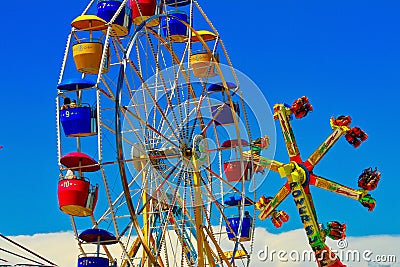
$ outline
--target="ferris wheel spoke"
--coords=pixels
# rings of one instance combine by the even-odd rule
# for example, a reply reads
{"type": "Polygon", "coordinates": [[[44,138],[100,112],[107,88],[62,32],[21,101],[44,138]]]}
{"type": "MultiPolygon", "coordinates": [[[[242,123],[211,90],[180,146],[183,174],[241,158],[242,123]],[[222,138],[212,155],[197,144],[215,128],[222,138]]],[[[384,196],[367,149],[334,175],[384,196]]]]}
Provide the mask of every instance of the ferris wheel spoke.
{"type": "MultiPolygon", "coordinates": [[[[171,53],[173,60],[176,64],[179,64],[180,68],[183,62],[183,60],[180,60],[173,51],[172,49],[171,51],[171,47],[167,47],[169,52],[171,53]]],[[[186,74],[182,72],[183,77],[184,77],[187,82],[187,86],[191,93],[192,97],[194,97],[195,100],[196,98],[194,92],[192,89],[192,86],[188,79],[187,75],[186,74]]],[[[181,108],[181,103],[183,103],[180,99],[179,95],[180,97],[179,91],[175,94],[177,97],[178,103],[177,105],[180,112],[181,114],[182,112],[180,108],[181,108]]],[[[161,37],[154,32],[155,31],[150,30],[158,39],[162,39],[163,41],[162,37],[161,37]]],[[[187,53],[187,49],[186,47],[184,53],[182,57],[184,58],[186,51],[187,53]]],[[[174,86],[174,88],[179,88],[179,86],[174,86]]],[[[187,100],[189,100],[189,97],[187,97],[187,100]]],[[[182,118],[181,116],[181,120],[182,122],[182,118]]],[[[175,67],[174,70],[175,72],[175,67]]]]}
{"type": "MultiPolygon", "coordinates": [[[[198,127],[199,126],[201,130],[202,130],[200,134],[204,134],[205,132],[204,120],[202,114],[201,110],[203,102],[206,97],[206,83],[201,81],[202,88],[200,94],[199,92],[199,96],[196,96],[196,93],[193,87],[193,84],[188,84],[187,97],[187,98],[190,104],[190,100],[191,98],[194,106],[195,114],[193,128],[191,129],[191,133],[187,135],[190,141],[193,137],[195,128],[194,127],[199,121],[198,127]]],[[[188,104],[187,106],[186,113],[190,113],[190,109],[188,104]]],[[[189,129],[189,120],[187,120],[187,129],[189,129]]]]}
{"type": "MultiPolygon", "coordinates": [[[[183,119],[182,116],[180,121],[174,121],[176,127],[172,128],[166,122],[165,124],[165,120],[162,120],[158,127],[159,131],[164,133],[164,135],[175,136],[179,136],[179,142],[181,145],[184,141],[181,134],[182,124],[183,119]]],[[[166,110],[167,115],[170,111],[172,109],[174,109],[168,105],[166,109],[166,110]]]]}
{"type": "MultiPolygon", "coordinates": [[[[166,211],[166,215],[164,218],[165,223],[162,223],[161,221],[161,225],[164,225],[162,233],[163,236],[172,234],[171,233],[168,229],[168,225],[172,225],[177,236],[181,236],[180,233],[180,228],[177,224],[174,218],[175,216],[175,212],[173,212],[173,207],[176,207],[175,201],[176,203],[177,198],[174,198],[174,199],[170,205],[170,206],[167,212],[166,211]]],[[[156,254],[159,255],[161,248],[161,246],[156,254]]],[[[191,259],[187,258],[188,261],[191,259]]],[[[187,257],[186,253],[185,256],[187,257]]],[[[177,240],[180,241],[182,240],[177,240]]]]}
{"type": "Polygon", "coordinates": [[[131,145],[133,147],[137,144],[141,145],[143,149],[148,142],[149,142],[148,138],[146,134],[140,135],[140,132],[144,133],[147,128],[145,128],[142,123],[138,123],[138,128],[136,125],[133,120],[129,117],[131,111],[131,107],[133,106],[134,111],[138,114],[138,111],[136,105],[130,105],[128,106],[124,106],[121,110],[122,115],[123,113],[124,120],[125,118],[124,128],[121,134],[123,139],[125,134],[129,134],[129,138],[130,137],[132,136],[135,141],[139,141],[136,143],[132,143],[130,140],[125,142],[131,145]],[[133,133],[133,136],[130,134],[133,133]]]}
{"type": "MultiPolygon", "coordinates": [[[[210,168],[206,166],[203,166],[206,171],[207,171],[215,177],[225,185],[231,190],[236,193],[242,194],[242,191],[238,189],[227,181],[214,171],[210,168]]],[[[253,204],[255,202],[248,197],[246,197],[246,201],[248,201],[253,204]]]]}
{"type": "Polygon", "coordinates": [[[203,134],[208,130],[211,125],[215,125],[216,120],[221,113],[222,111],[223,113],[224,107],[225,107],[229,106],[225,103],[221,104],[211,118],[211,120],[205,126],[202,130],[201,134],[203,134]]]}
{"type": "Polygon", "coordinates": [[[163,124],[160,124],[160,128],[164,131],[171,131],[175,133],[175,135],[179,136],[180,143],[184,143],[186,138],[185,137],[184,124],[186,120],[187,122],[189,118],[183,114],[183,106],[187,105],[187,100],[183,101],[181,98],[180,93],[181,86],[177,84],[177,81],[175,80],[172,85],[173,89],[170,95],[166,95],[167,100],[168,98],[166,112],[168,112],[173,115],[172,116],[176,127],[172,129],[169,126],[169,129],[162,129],[164,128],[166,124],[163,120],[163,124]],[[177,109],[179,116],[179,118],[177,118],[175,113],[176,108],[177,109]],[[171,103],[174,99],[176,103],[176,104],[171,103]]]}
{"type": "MultiPolygon", "coordinates": [[[[162,89],[163,87],[163,92],[165,95],[167,101],[167,105],[171,107],[172,107],[172,103],[170,101],[170,96],[168,92],[165,80],[161,71],[162,69],[159,63],[157,56],[158,55],[155,51],[154,46],[149,35],[146,35],[148,43],[149,43],[150,49],[152,53],[155,64],[156,69],[155,71],[157,79],[159,77],[161,81],[162,89]]],[[[178,122],[174,109],[171,109],[170,111],[175,122],[178,122]]],[[[158,108],[158,109],[165,121],[166,120],[166,116],[161,112],[163,112],[161,108],[158,108]]],[[[153,99],[154,103],[154,105],[158,107],[158,103],[153,99]]],[[[179,93],[178,96],[178,110],[180,105],[179,100],[179,93]]],[[[172,129],[171,125],[167,125],[171,128],[172,129]]],[[[177,139],[181,141],[183,140],[179,139],[177,139]]],[[[165,122],[168,124],[168,121],[165,122]]]]}
{"type": "Polygon", "coordinates": [[[103,84],[107,91],[106,91],[102,89],[101,89],[104,95],[111,100],[115,100],[115,96],[113,92],[112,91],[111,87],[107,81],[105,76],[102,76],[101,80],[103,84]]]}
{"type": "Polygon", "coordinates": [[[172,141],[172,140],[165,136],[161,133],[155,128],[142,119],[137,115],[131,112],[130,110],[125,109],[123,110],[133,117],[139,122],[150,130],[154,132],[159,136],[172,145],[177,148],[179,148],[179,146],[172,141]]]}
{"type": "MultiPolygon", "coordinates": [[[[159,194],[163,188],[164,190],[165,188],[166,183],[168,186],[168,179],[173,175],[175,171],[178,167],[178,163],[176,166],[171,167],[171,169],[167,175],[165,176],[163,175],[158,171],[155,172],[155,175],[161,179],[161,182],[159,183],[155,181],[154,180],[155,185],[158,185],[156,187],[152,187],[155,189],[151,191],[150,196],[150,197],[140,210],[139,208],[137,212],[139,214],[141,214],[143,211],[143,207],[149,204],[151,200],[158,199],[159,194]]],[[[180,175],[181,171],[177,174],[180,175]]]]}
{"type": "MultiPolygon", "coordinates": [[[[104,122],[101,122],[100,126],[101,126],[108,130],[110,133],[115,134],[116,134],[116,133],[113,128],[114,127],[110,126],[103,121],[104,122]]],[[[132,141],[128,139],[123,136],[122,137],[123,141],[131,145],[134,145],[134,143],[130,142],[132,141]]]]}
{"type": "MultiPolygon", "coordinates": [[[[124,203],[121,203],[123,200],[124,194],[122,191],[116,198],[114,201],[97,221],[98,224],[105,220],[106,220],[107,216],[108,216],[112,213],[111,210],[114,209],[118,209],[117,204],[121,205],[124,203]]],[[[131,187],[136,181],[135,177],[134,179],[133,179],[129,182],[128,187],[131,187]]],[[[138,177],[147,166],[149,164],[147,163],[139,173],[138,173],[136,177],[138,177]]]]}
{"type": "MultiPolygon", "coordinates": [[[[156,110],[162,118],[170,129],[174,129],[170,123],[165,113],[158,102],[158,101],[155,97],[150,90],[149,86],[144,82],[146,82],[140,74],[141,73],[138,73],[138,69],[134,66],[132,62],[130,61],[131,66],[135,69],[135,72],[137,72],[139,76],[142,83],[143,88],[143,92],[145,92],[148,94],[145,96],[149,96],[152,101],[148,103],[150,104],[151,102],[152,107],[155,107],[154,113],[156,110]]],[[[161,133],[153,126],[152,126],[147,122],[146,122],[138,116],[131,113],[131,115],[135,117],[138,121],[142,123],[146,126],[148,127],[154,132],[159,135],[161,135],[161,133]]],[[[172,132],[176,140],[180,140],[177,135],[176,135],[172,132]]],[[[146,117],[148,117],[149,112],[146,112],[146,117]]],[[[146,100],[145,103],[147,103],[146,100]]],[[[144,106],[147,107],[147,105],[144,106]]]]}
{"type": "MultiPolygon", "coordinates": [[[[204,188],[205,188],[207,192],[206,196],[210,198],[210,202],[211,201],[214,203],[222,217],[231,232],[234,233],[234,230],[229,222],[228,217],[226,217],[224,213],[222,204],[217,201],[212,193],[212,192],[205,184],[204,180],[203,179],[204,188]]],[[[211,229],[210,231],[212,231],[211,229]]]]}
{"type": "MultiPolygon", "coordinates": [[[[175,129],[164,129],[166,135],[167,133],[168,132],[173,131],[177,134],[182,133],[182,139],[185,144],[190,144],[191,140],[192,140],[194,131],[197,126],[196,123],[196,119],[190,126],[190,122],[191,118],[195,112],[196,111],[192,110],[184,115],[179,123],[175,129]],[[191,129],[191,134],[188,133],[189,129],[191,129]]],[[[190,100],[187,100],[182,104],[179,106],[190,106],[190,103],[187,102],[190,100]]],[[[161,124],[160,126],[162,127],[165,125],[161,124]]]]}

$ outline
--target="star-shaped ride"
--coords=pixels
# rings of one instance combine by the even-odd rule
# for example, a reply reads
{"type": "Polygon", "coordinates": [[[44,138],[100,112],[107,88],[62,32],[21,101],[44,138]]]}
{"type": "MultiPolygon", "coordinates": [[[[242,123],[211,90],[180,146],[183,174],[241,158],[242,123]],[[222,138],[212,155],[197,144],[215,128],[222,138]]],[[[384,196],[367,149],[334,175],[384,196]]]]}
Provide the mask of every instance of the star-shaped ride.
{"type": "Polygon", "coordinates": [[[277,210],[278,206],[291,194],[295,202],[310,245],[314,251],[319,266],[344,266],[328,247],[325,243],[326,236],[336,240],[345,239],[346,225],[335,221],[328,222],[326,227],[319,224],[309,186],[314,186],[357,200],[371,212],[377,204],[368,191],[376,188],[380,179],[380,172],[371,168],[365,169],[360,176],[358,182],[360,189],[353,189],[315,174],[313,170],[325,155],[342,136],[355,148],[359,147],[369,136],[358,127],[350,128],[351,116],[341,116],[329,119],[333,131],[308,159],[303,160],[299,151],[292,128],[291,122],[293,115],[298,119],[305,117],[313,108],[307,97],[303,96],[295,101],[291,106],[284,104],[275,104],[274,109],[274,119],[280,122],[281,127],[290,161],[286,164],[260,156],[263,145],[252,144],[252,150],[245,152],[247,158],[252,159],[257,170],[266,168],[279,173],[282,178],[286,177],[287,181],[274,197],[261,197],[255,207],[260,210],[259,219],[263,220],[270,218],[275,227],[281,227],[284,222],[288,221],[289,217],[287,213],[281,210],[277,210]]]}

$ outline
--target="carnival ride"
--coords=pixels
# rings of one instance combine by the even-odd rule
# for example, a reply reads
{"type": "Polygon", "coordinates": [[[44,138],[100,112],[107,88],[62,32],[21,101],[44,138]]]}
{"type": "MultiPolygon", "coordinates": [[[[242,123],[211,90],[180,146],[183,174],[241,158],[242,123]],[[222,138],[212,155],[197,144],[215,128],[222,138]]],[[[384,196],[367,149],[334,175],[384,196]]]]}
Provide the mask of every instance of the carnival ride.
{"type": "Polygon", "coordinates": [[[360,189],[356,190],[314,174],[315,167],[338,140],[343,136],[350,144],[356,148],[368,138],[367,134],[358,127],[349,128],[352,120],[349,116],[341,116],[329,119],[333,131],[328,137],[307,160],[303,161],[292,130],[291,121],[293,115],[299,119],[304,117],[313,109],[307,97],[303,96],[295,101],[291,106],[284,104],[275,104],[274,109],[274,118],[279,121],[290,161],[286,164],[261,157],[258,152],[250,151],[244,152],[254,159],[255,164],[279,173],[282,178],[287,178],[287,181],[274,197],[268,197],[262,196],[255,205],[260,212],[258,216],[261,221],[270,218],[275,227],[281,227],[289,218],[286,212],[276,209],[291,193],[295,203],[308,238],[309,243],[314,251],[319,266],[344,266],[325,244],[326,237],[336,240],[344,239],[346,235],[346,225],[335,221],[328,222],[326,226],[319,224],[311,193],[310,186],[315,186],[322,189],[357,200],[371,212],[375,207],[376,203],[367,190],[375,190],[380,180],[380,172],[371,168],[365,169],[359,177],[358,182],[360,189]]]}
{"type": "Polygon", "coordinates": [[[244,160],[243,151],[251,138],[244,102],[238,80],[219,34],[197,2],[189,0],[157,0],[106,1],[90,2],[81,15],[71,21],[72,29],[68,37],[58,85],[57,106],[57,126],[60,179],[58,185],[58,198],[61,211],[69,215],[81,254],[78,260],[78,266],[193,266],[248,266],[253,248],[255,211],[253,200],[257,192],[247,192],[253,172],[251,161],[244,160]],[[227,73],[222,74],[221,64],[226,64],[227,73]],[[94,228],[88,232],[80,233],[86,228],[94,228]]]}
{"type": "MultiPolygon", "coordinates": [[[[289,124],[290,115],[300,118],[313,109],[306,98],[299,99],[291,108],[281,105],[275,106],[275,117],[281,121],[291,162],[286,164],[263,158],[260,153],[269,147],[269,137],[253,139],[250,131],[249,110],[238,78],[218,32],[196,0],[91,0],[82,13],[71,22],[72,29],[68,37],[57,89],[57,127],[59,168],[58,197],[60,210],[69,215],[81,254],[78,258],[78,266],[249,266],[254,247],[254,225],[256,218],[256,208],[261,209],[260,220],[270,216],[275,226],[280,226],[290,218],[285,212],[274,209],[291,192],[310,220],[305,226],[312,238],[312,248],[320,248],[325,236],[343,238],[345,226],[332,221],[325,230],[319,228],[308,188],[310,184],[326,189],[335,187],[343,194],[353,197],[372,209],[375,203],[367,192],[350,189],[313,174],[312,169],[342,134],[356,147],[368,136],[359,128],[348,129],[347,117],[331,121],[335,134],[303,164],[289,124]],[[257,173],[262,173],[268,168],[288,178],[288,182],[274,198],[264,198],[255,204],[257,193],[253,177],[257,173]],[[223,64],[228,66],[222,71],[223,64]]],[[[369,169],[361,176],[359,184],[369,190],[377,187],[379,172],[369,169]]]]}

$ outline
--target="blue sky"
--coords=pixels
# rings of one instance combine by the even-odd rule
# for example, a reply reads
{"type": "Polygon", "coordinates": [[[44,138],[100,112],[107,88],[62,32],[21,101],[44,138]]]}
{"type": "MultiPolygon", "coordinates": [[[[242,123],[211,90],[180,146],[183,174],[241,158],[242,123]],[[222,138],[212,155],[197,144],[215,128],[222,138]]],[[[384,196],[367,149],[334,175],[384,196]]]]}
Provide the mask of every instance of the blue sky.
{"type": "MultiPolygon", "coordinates": [[[[400,96],[400,23],[398,13],[400,1],[311,1],[259,1],[263,4],[251,6],[238,1],[199,1],[201,5],[221,34],[234,66],[249,76],[262,90],[271,106],[277,102],[290,102],[303,95],[307,95],[316,110],[303,120],[294,121],[294,129],[303,156],[309,155],[330,132],[329,117],[344,114],[352,115],[355,125],[362,127],[370,136],[369,140],[356,150],[342,140],[317,167],[316,173],[355,188],[357,178],[363,168],[377,166],[382,170],[382,182],[373,194],[377,201],[377,207],[373,213],[368,213],[359,203],[313,188],[316,207],[321,221],[338,220],[348,223],[348,235],[400,234],[397,223],[400,219],[396,184],[399,146],[396,136],[400,129],[399,125],[397,100],[400,96]]],[[[0,105],[0,145],[5,146],[0,152],[0,198],[2,217],[0,232],[6,235],[43,233],[70,230],[69,218],[59,211],[57,203],[57,188],[58,172],[56,152],[55,111],[55,99],[56,87],[70,21],[84,9],[83,1],[52,1],[44,0],[35,4],[20,6],[7,1],[2,4],[4,25],[2,30],[0,80],[2,105],[0,105]]],[[[258,226],[265,226],[269,231],[277,233],[299,228],[301,224],[290,197],[283,206],[291,216],[290,222],[277,232],[270,222],[258,222],[258,226]]],[[[266,194],[271,195],[283,183],[278,176],[271,176],[267,178],[266,194]]],[[[280,137],[277,146],[277,159],[283,161],[288,160],[280,137]]]]}

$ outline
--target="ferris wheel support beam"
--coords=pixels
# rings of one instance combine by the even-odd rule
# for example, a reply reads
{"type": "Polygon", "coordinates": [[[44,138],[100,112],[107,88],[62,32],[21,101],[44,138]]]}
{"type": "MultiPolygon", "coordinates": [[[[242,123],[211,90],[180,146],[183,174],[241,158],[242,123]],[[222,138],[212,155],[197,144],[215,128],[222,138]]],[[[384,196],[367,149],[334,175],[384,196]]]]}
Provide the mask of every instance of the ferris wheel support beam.
{"type": "MultiPolygon", "coordinates": [[[[212,266],[216,266],[214,257],[215,253],[212,250],[208,242],[207,237],[211,239],[214,245],[218,252],[218,254],[222,255],[224,261],[226,261],[227,265],[231,266],[229,261],[215,239],[212,233],[208,228],[203,225],[202,220],[202,209],[204,208],[201,195],[201,176],[199,171],[195,171],[199,169],[198,168],[196,160],[193,155],[193,166],[195,169],[194,176],[195,197],[195,221],[197,236],[198,258],[198,266],[204,266],[204,260],[205,260],[203,252],[204,251],[208,261],[208,265],[212,266]],[[204,228],[207,232],[207,236],[203,231],[204,228]]],[[[229,223],[228,225],[231,231],[233,231],[229,223]]]]}
{"type": "MultiPolygon", "coordinates": [[[[148,192],[148,187],[149,185],[147,179],[147,173],[146,171],[142,171],[142,177],[143,181],[145,181],[144,187],[144,191],[142,195],[143,211],[143,225],[144,241],[147,242],[143,245],[148,246],[149,246],[149,238],[150,234],[149,227],[149,213],[148,192]]],[[[150,267],[150,261],[146,261],[145,264],[146,267],[150,267]]],[[[144,170],[145,164],[142,162],[140,162],[143,170],[144,170]]],[[[145,260],[146,256],[146,251],[143,251],[143,257],[145,260]]]]}
{"type": "Polygon", "coordinates": [[[203,236],[204,234],[202,230],[203,219],[202,210],[202,204],[203,206],[201,191],[201,178],[200,173],[197,166],[196,160],[193,155],[193,162],[194,172],[193,174],[194,182],[195,207],[194,209],[195,223],[197,235],[197,244],[198,258],[198,262],[197,266],[199,267],[203,267],[205,266],[204,257],[204,238],[203,236]]]}
{"type": "Polygon", "coordinates": [[[182,230],[177,227],[177,222],[174,217],[173,215],[169,217],[169,220],[173,227],[177,235],[177,236],[181,236],[183,237],[179,238],[179,242],[181,243],[184,254],[183,256],[185,257],[189,265],[194,265],[195,263],[195,256],[197,256],[191,243],[189,243],[190,241],[189,237],[188,237],[186,232],[182,230]]]}
{"type": "Polygon", "coordinates": [[[204,239],[204,250],[207,257],[208,263],[208,265],[212,267],[216,267],[214,256],[215,256],[208,243],[208,241],[206,236],[203,232],[202,235],[204,239]]]}
{"type": "MultiPolygon", "coordinates": [[[[140,241],[141,240],[137,237],[130,248],[124,260],[122,261],[121,266],[121,267],[125,267],[128,265],[126,264],[131,264],[130,259],[135,256],[139,249],[141,244],[140,241]]],[[[129,265],[132,266],[134,265],[129,265]]]]}

